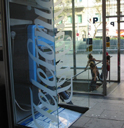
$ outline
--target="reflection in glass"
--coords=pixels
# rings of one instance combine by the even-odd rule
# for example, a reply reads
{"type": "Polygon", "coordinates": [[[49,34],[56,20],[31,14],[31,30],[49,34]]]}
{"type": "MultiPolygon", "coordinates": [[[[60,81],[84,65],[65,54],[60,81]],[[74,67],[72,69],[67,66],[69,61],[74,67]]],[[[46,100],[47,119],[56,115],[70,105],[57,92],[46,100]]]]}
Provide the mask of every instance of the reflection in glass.
{"type": "Polygon", "coordinates": [[[106,50],[111,57],[110,60],[110,69],[109,73],[110,73],[108,76],[107,80],[117,80],[117,60],[118,46],[117,38],[118,34],[117,27],[118,26],[117,22],[117,18],[107,18],[106,21],[107,19],[106,23],[107,21],[106,29],[108,29],[108,32],[106,34],[109,38],[110,36],[110,41],[108,41],[109,45],[106,45],[106,50]]]}
{"type": "Polygon", "coordinates": [[[54,58],[55,53],[54,36],[53,13],[52,1],[46,2],[51,6],[42,7],[43,1],[27,1],[23,2],[20,0],[18,2],[13,0],[13,1],[9,3],[10,13],[10,19],[11,41],[11,46],[13,62],[13,66],[14,88],[14,92],[13,96],[15,97],[15,108],[13,108],[15,111],[14,115],[16,119],[16,124],[23,125],[29,127],[38,127],[36,128],[42,127],[46,128],[50,127],[58,126],[58,107],[56,87],[56,83],[55,60],[55,56],[54,58]]]}

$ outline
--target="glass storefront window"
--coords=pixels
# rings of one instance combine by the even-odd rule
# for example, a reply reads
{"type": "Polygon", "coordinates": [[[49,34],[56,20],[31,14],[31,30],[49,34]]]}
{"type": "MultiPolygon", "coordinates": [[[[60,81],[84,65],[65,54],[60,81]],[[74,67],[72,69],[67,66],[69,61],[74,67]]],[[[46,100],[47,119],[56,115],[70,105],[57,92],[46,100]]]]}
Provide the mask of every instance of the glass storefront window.
{"type": "Polygon", "coordinates": [[[7,48],[9,55],[8,54],[10,84],[12,96],[13,108],[14,125],[24,127],[42,128],[55,127],[55,128],[62,127],[60,128],[68,127],[74,123],[84,112],[88,110],[88,98],[87,96],[82,104],[78,105],[75,99],[78,96],[73,96],[73,65],[74,61],[73,54],[73,33],[72,20],[73,16],[72,9],[72,4],[69,0],[65,5],[68,7],[63,8],[63,3],[61,2],[56,4],[52,1],[30,0],[23,1],[21,0],[11,0],[6,2],[6,10],[9,10],[6,15],[7,15],[7,26],[8,30],[7,33],[8,41],[7,48]],[[65,28],[70,25],[69,29],[65,28]],[[70,110],[68,107],[70,104],[70,110]],[[73,104],[73,110],[71,108],[73,104]],[[74,110],[78,108],[80,110],[74,110]]]}
{"type": "MultiPolygon", "coordinates": [[[[5,52],[7,46],[7,51],[6,60],[8,61],[7,65],[9,66],[9,75],[10,83],[9,87],[11,87],[14,124],[24,126],[38,128],[59,127],[61,128],[68,127],[76,121],[82,114],[82,112],[72,110],[72,108],[79,108],[83,110],[87,109],[90,105],[89,100],[89,94],[102,95],[108,93],[112,88],[113,81],[118,81],[120,76],[120,53],[123,53],[123,14],[123,0],[121,0],[120,13],[117,9],[117,0],[106,0],[106,25],[103,24],[104,20],[103,18],[105,13],[102,12],[102,0],[87,0],[86,2],[83,0],[77,0],[73,1],[69,0],[60,1],[32,0],[11,0],[5,1],[6,5],[6,14],[7,26],[5,25],[7,36],[5,34],[4,41],[8,40],[7,44],[5,44],[5,52]],[[109,72],[107,78],[104,74],[108,70],[102,71],[108,68],[104,59],[107,55],[108,53],[110,58],[109,72]],[[94,62],[87,64],[90,59],[90,55],[97,60],[96,64],[97,68],[94,68],[94,62]],[[97,72],[97,78],[95,72],[94,74],[95,69],[97,72]],[[117,10],[120,15],[118,18],[117,10]],[[118,22],[120,18],[120,22],[118,25],[118,22]],[[117,36],[119,32],[120,37],[117,36]],[[102,42],[106,39],[106,42],[102,42]]],[[[3,49],[2,43],[0,39],[0,50],[3,49]]],[[[1,33],[0,38],[1,40],[1,33]]]]}
{"type": "MultiPolygon", "coordinates": [[[[89,61],[88,56],[91,53],[94,59],[99,60],[95,62],[97,66],[99,74],[100,76],[102,73],[102,63],[98,61],[102,61],[103,60],[102,55],[103,57],[102,48],[103,50],[102,35],[102,1],[96,1],[96,2],[93,0],[94,1],[87,1],[87,3],[85,3],[85,6],[81,8],[79,5],[80,9],[80,10],[75,7],[75,14],[82,14],[76,16],[82,16],[82,22],[78,22],[77,19],[80,17],[76,17],[75,19],[76,23],[75,23],[76,41],[76,70],[79,74],[77,77],[77,81],[80,82],[80,85],[78,85],[83,87],[80,89],[80,93],[102,94],[103,92],[102,86],[102,82],[99,78],[99,77],[97,78],[96,87],[97,85],[96,89],[92,90],[90,89],[92,85],[92,77],[91,70],[89,64],[87,70],[85,70],[86,68],[87,62],[89,61]],[[90,2],[90,4],[88,3],[90,2]]],[[[76,91],[76,90],[77,89],[73,90],[76,91]]]]}
{"type": "MultiPolygon", "coordinates": [[[[7,6],[5,7],[9,10],[7,14],[7,37],[8,41],[7,47],[9,67],[10,83],[13,102],[13,111],[15,124],[18,125],[30,127],[44,128],[53,127],[68,127],[83,114],[83,113],[68,109],[77,107],[83,110],[87,109],[90,105],[89,100],[89,94],[98,94],[102,95],[105,93],[106,81],[117,80],[117,72],[119,65],[119,57],[117,51],[118,47],[117,36],[113,37],[112,32],[116,35],[118,35],[117,30],[117,9],[117,2],[114,0],[107,0],[106,3],[106,43],[103,42],[104,34],[103,29],[102,4],[102,0],[92,0],[85,2],[81,0],[53,1],[29,0],[24,1],[20,0],[11,0],[5,2],[7,6]],[[111,68],[116,67],[114,70],[110,70],[107,79],[102,77],[106,71],[103,71],[103,64],[105,57],[104,48],[106,48],[106,52],[111,56],[111,68]],[[94,68],[94,62],[87,64],[89,61],[90,55],[97,60],[96,64],[97,68],[94,68]],[[97,78],[95,73],[95,69],[97,72],[97,78]],[[110,16],[116,17],[114,19],[110,16]],[[86,65],[88,66],[86,70],[86,65]],[[110,5],[114,4],[114,6],[110,5]]],[[[124,45],[120,43],[122,51],[124,45]]],[[[123,17],[121,17],[121,22],[123,22],[123,17]]],[[[121,10],[123,11],[122,6],[121,4],[121,10]]],[[[123,42],[122,36],[121,41],[123,42]]],[[[122,28],[123,23],[121,25],[122,28]]],[[[0,46],[1,48],[1,41],[0,46]]]]}
{"type": "Polygon", "coordinates": [[[11,0],[9,3],[10,16],[8,22],[10,19],[10,32],[11,36],[9,42],[10,44],[8,49],[12,56],[9,62],[13,64],[9,69],[12,69],[10,74],[11,76],[11,80],[13,92],[13,99],[15,104],[13,106],[15,120],[15,124],[30,127],[39,128],[58,127],[58,99],[56,87],[57,87],[56,81],[55,50],[55,46],[54,39],[55,41],[54,28],[54,22],[53,18],[54,14],[53,1],[46,1],[46,2],[38,0],[37,1],[33,0],[28,0],[24,1],[18,0],[11,0]]]}

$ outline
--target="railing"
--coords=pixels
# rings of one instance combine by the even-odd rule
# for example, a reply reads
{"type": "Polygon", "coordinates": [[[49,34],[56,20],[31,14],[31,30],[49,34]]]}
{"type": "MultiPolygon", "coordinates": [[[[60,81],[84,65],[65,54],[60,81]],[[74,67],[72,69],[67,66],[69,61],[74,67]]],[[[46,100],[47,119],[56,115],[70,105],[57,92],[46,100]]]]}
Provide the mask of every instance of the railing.
{"type": "MultiPolygon", "coordinates": [[[[103,47],[102,40],[93,40],[92,47],[92,51],[95,52],[102,52],[103,51],[103,47]]],[[[76,41],[76,52],[86,52],[86,50],[88,46],[85,41],[76,41]]],[[[118,44],[117,40],[110,40],[110,47],[107,47],[106,50],[112,52],[116,52],[118,49],[118,44]]],[[[124,39],[121,39],[120,44],[120,50],[121,52],[124,51],[124,39]]],[[[66,49],[68,49],[69,46],[71,42],[67,41],[64,41],[66,49]]],[[[73,51],[73,49],[69,50],[72,51],[73,51]]]]}

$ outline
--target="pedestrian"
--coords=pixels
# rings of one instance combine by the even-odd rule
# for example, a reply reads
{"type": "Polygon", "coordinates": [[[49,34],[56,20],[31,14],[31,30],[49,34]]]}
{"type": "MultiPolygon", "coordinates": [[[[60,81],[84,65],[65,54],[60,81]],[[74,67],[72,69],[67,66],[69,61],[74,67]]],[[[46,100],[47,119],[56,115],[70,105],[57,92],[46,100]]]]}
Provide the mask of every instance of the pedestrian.
{"type": "MultiPolygon", "coordinates": [[[[109,56],[108,52],[106,52],[106,80],[108,76],[108,71],[110,71],[110,54],[109,56]]],[[[103,80],[103,73],[101,73],[101,77],[103,80]]],[[[103,66],[102,69],[103,71],[103,66]]]]}
{"type": "Polygon", "coordinates": [[[108,76],[108,71],[110,71],[110,54],[109,56],[108,52],[106,52],[106,71],[107,69],[106,79],[108,76]]]}
{"type": "Polygon", "coordinates": [[[99,73],[97,68],[95,64],[91,62],[90,65],[90,67],[92,71],[92,79],[90,85],[90,91],[93,91],[97,89],[97,84],[96,86],[97,78],[97,77],[99,73]]]}
{"type": "MultiPolygon", "coordinates": [[[[94,63],[94,64],[97,69],[98,70],[97,66],[96,67],[96,62],[101,62],[101,60],[97,60],[94,58],[93,57],[91,53],[88,55],[88,60],[85,70],[86,70],[88,66],[92,63],[94,63]]],[[[99,71],[98,71],[97,76],[98,77],[101,82],[103,80],[101,79],[99,71]]],[[[91,76],[92,74],[92,68],[91,70],[91,76]]]]}

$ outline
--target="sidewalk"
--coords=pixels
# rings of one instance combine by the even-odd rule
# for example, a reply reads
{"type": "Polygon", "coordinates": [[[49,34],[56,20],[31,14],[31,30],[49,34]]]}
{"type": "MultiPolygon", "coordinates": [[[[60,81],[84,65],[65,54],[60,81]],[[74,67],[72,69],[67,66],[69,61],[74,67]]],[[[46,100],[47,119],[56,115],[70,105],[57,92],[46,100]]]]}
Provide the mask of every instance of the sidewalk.
{"type": "MultiPolygon", "coordinates": [[[[97,96],[93,97],[93,96],[88,97],[90,98],[89,100],[90,106],[88,111],[69,128],[124,128],[124,81],[122,81],[109,95],[105,97],[97,96]]],[[[83,96],[79,96],[81,97],[73,97],[78,100],[76,100],[76,104],[81,104],[81,102],[83,106],[84,100],[82,100],[83,96]]],[[[89,99],[84,99],[87,100],[86,102],[86,104],[88,100],[89,99]]]]}

